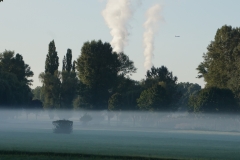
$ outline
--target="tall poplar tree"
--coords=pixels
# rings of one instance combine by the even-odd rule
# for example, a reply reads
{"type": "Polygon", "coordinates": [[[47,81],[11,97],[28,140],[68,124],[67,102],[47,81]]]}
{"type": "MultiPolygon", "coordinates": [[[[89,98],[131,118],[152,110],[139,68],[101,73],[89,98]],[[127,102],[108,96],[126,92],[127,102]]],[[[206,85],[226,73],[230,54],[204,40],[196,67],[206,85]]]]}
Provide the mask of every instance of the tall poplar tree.
{"type": "Polygon", "coordinates": [[[71,49],[68,49],[66,55],[66,69],[69,73],[71,70],[73,65],[72,64],[72,53],[71,49]]]}
{"type": "Polygon", "coordinates": [[[40,74],[39,77],[42,81],[43,85],[43,90],[44,100],[43,105],[44,103],[44,108],[51,109],[60,107],[60,92],[61,87],[60,74],[58,71],[59,62],[58,61],[59,59],[57,54],[55,45],[54,40],[49,43],[48,53],[46,57],[45,66],[45,72],[40,74]]]}
{"type": "Polygon", "coordinates": [[[73,101],[76,95],[76,91],[78,80],[76,76],[75,70],[76,69],[71,66],[73,66],[72,61],[72,54],[71,49],[68,49],[66,55],[65,57],[64,55],[63,65],[65,69],[62,71],[62,75],[61,94],[61,104],[60,108],[65,109],[72,109],[73,107],[73,101]]]}
{"type": "Polygon", "coordinates": [[[49,74],[54,75],[54,73],[57,69],[58,70],[59,63],[59,59],[57,54],[54,40],[50,42],[49,45],[48,52],[45,63],[45,73],[51,73],[49,74]]]}
{"type": "Polygon", "coordinates": [[[64,56],[62,63],[62,72],[66,70],[66,57],[64,56]]]}

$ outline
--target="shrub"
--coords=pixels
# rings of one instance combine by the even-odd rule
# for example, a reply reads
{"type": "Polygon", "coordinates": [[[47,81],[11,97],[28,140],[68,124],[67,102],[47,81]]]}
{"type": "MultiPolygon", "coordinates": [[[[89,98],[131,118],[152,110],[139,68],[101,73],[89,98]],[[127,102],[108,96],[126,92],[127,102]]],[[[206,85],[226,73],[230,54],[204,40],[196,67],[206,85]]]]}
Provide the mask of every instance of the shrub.
{"type": "Polygon", "coordinates": [[[72,132],[73,121],[65,120],[56,120],[58,121],[53,121],[52,123],[55,127],[53,130],[54,133],[64,133],[68,134],[72,132]]]}
{"type": "Polygon", "coordinates": [[[83,115],[80,119],[81,122],[83,122],[83,124],[87,124],[88,122],[92,120],[92,117],[86,113],[86,114],[83,115]]]}

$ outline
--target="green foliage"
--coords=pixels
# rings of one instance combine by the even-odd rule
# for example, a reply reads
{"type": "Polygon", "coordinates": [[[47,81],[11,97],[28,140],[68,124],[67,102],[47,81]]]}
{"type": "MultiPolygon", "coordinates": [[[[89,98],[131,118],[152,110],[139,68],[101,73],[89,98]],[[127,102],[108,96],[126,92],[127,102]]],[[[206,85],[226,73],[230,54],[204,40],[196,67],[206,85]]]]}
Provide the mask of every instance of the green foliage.
{"type": "Polygon", "coordinates": [[[15,74],[0,71],[0,106],[5,106],[14,105],[18,103],[18,99],[20,99],[19,90],[19,86],[20,84],[18,80],[17,79],[16,75],[13,75],[15,74]]]}
{"type": "Polygon", "coordinates": [[[5,50],[4,52],[0,54],[0,59],[1,63],[0,64],[0,69],[3,71],[7,71],[7,72],[11,69],[12,63],[11,64],[12,57],[13,59],[15,54],[14,51],[9,51],[5,50]]]}
{"type": "Polygon", "coordinates": [[[76,96],[78,81],[75,71],[75,70],[76,69],[71,66],[73,66],[75,67],[74,64],[72,65],[72,54],[71,49],[67,49],[66,60],[64,55],[64,57],[63,63],[64,61],[66,62],[64,63],[66,64],[62,63],[65,65],[65,70],[62,71],[61,76],[62,83],[61,84],[61,108],[68,109],[72,109],[73,107],[73,101],[76,96]],[[74,70],[70,70],[73,69],[74,69],[74,70]]]}
{"type": "Polygon", "coordinates": [[[66,59],[66,71],[69,72],[71,71],[73,65],[72,64],[72,53],[71,49],[69,49],[67,50],[66,59]]]}
{"type": "Polygon", "coordinates": [[[76,73],[71,71],[72,72],[64,71],[62,73],[61,93],[61,108],[68,109],[72,109],[73,107],[73,101],[76,95],[76,89],[78,82],[78,80],[76,76],[76,73]]]}
{"type": "Polygon", "coordinates": [[[98,41],[85,42],[81,50],[81,54],[77,60],[77,69],[79,72],[79,79],[85,84],[91,87],[92,88],[96,86],[100,83],[102,86],[102,88],[106,88],[109,89],[116,79],[117,75],[117,70],[120,65],[117,59],[117,55],[116,53],[112,53],[112,49],[110,44],[108,43],[102,43],[100,40],[98,41]],[[102,84],[101,81],[105,81],[105,84],[102,84]]]}
{"type": "Polygon", "coordinates": [[[103,43],[100,40],[98,41],[85,42],[81,50],[81,54],[77,60],[77,65],[78,75],[80,80],[79,97],[75,101],[75,106],[83,106],[87,108],[98,109],[107,109],[108,101],[113,92],[115,93],[119,84],[119,76],[124,77],[136,72],[133,61],[130,60],[128,56],[123,53],[118,54],[112,51],[112,46],[108,43],[103,43]]]}
{"type": "Polygon", "coordinates": [[[45,72],[40,74],[39,77],[43,83],[42,90],[44,96],[43,99],[43,104],[45,109],[49,109],[58,108],[60,107],[60,93],[61,85],[60,78],[60,74],[58,71],[59,62],[58,61],[59,59],[57,54],[54,40],[49,43],[48,52],[45,63],[45,72]]]}
{"type": "Polygon", "coordinates": [[[152,110],[172,110],[176,109],[176,105],[181,96],[180,92],[177,89],[177,77],[173,76],[172,72],[168,71],[167,67],[163,66],[159,67],[161,68],[155,68],[154,66],[149,70],[147,71],[146,80],[141,81],[141,84],[144,89],[141,94],[139,99],[137,101],[138,105],[141,109],[152,110]]]}
{"type": "Polygon", "coordinates": [[[130,74],[128,75],[132,75],[132,73],[135,73],[137,69],[135,68],[134,63],[134,62],[129,59],[129,57],[122,52],[118,54],[118,59],[120,63],[119,73],[117,74],[122,75],[124,76],[130,74]]]}
{"type": "Polygon", "coordinates": [[[31,104],[32,108],[39,109],[43,109],[44,95],[43,91],[43,87],[39,86],[38,86],[33,89],[32,90],[33,98],[31,104]]]}
{"type": "Polygon", "coordinates": [[[62,72],[65,71],[66,71],[66,57],[64,56],[62,63],[62,72]]]}
{"type": "Polygon", "coordinates": [[[75,72],[76,66],[76,61],[74,60],[73,62],[72,71],[75,72]]]}
{"type": "Polygon", "coordinates": [[[25,64],[25,63],[22,56],[20,54],[16,54],[16,57],[14,51],[9,51],[5,50],[4,52],[0,54],[0,68],[2,71],[12,73],[17,76],[18,80],[19,81],[25,83],[27,84],[25,85],[31,85],[32,80],[29,80],[28,78],[33,76],[33,71],[32,73],[31,69],[28,64],[25,64]]]}
{"type": "Polygon", "coordinates": [[[123,103],[121,102],[123,102],[122,98],[123,98],[121,94],[117,93],[113,94],[110,98],[108,102],[108,109],[111,110],[122,110],[123,103]]]}
{"type": "Polygon", "coordinates": [[[136,110],[138,109],[137,104],[137,100],[140,96],[142,90],[140,89],[132,89],[134,90],[130,90],[128,91],[121,96],[123,96],[122,100],[123,98],[123,103],[122,110],[136,110]]]}
{"type": "Polygon", "coordinates": [[[155,85],[147,89],[142,92],[139,99],[137,99],[137,102],[140,109],[145,110],[153,110],[157,111],[161,110],[165,110],[169,109],[168,107],[170,102],[167,96],[167,92],[165,88],[164,88],[160,85],[155,85]]]}
{"type": "MultiPolygon", "coordinates": [[[[98,41],[85,42],[81,50],[81,54],[77,60],[77,66],[78,74],[79,78],[83,85],[86,85],[85,89],[89,89],[91,94],[91,97],[87,103],[91,105],[95,109],[106,109],[107,107],[108,100],[110,96],[109,90],[116,84],[117,76],[120,65],[117,54],[116,53],[112,53],[112,49],[110,44],[108,43],[102,43],[100,40],[98,41]]],[[[82,98],[86,100],[89,98],[82,98]]]]}
{"type": "Polygon", "coordinates": [[[84,84],[80,81],[79,81],[78,85],[77,89],[78,88],[77,92],[78,96],[77,97],[74,101],[73,104],[75,109],[81,109],[79,108],[88,109],[93,109],[92,102],[91,104],[92,96],[95,93],[92,93],[93,89],[92,91],[88,86],[84,84]]]}
{"type": "Polygon", "coordinates": [[[52,41],[49,45],[49,51],[46,59],[45,72],[40,74],[40,79],[42,80],[43,84],[43,92],[44,98],[43,100],[44,108],[53,109],[53,108],[64,109],[72,109],[73,107],[73,101],[75,97],[76,93],[76,88],[78,81],[75,71],[71,71],[72,67],[72,53],[70,49],[67,50],[67,53],[63,60],[63,65],[62,72],[58,72],[58,58],[54,41],[52,41]]]}
{"type": "Polygon", "coordinates": [[[122,105],[121,110],[136,110],[137,108],[137,97],[138,99],[141,93],[142,89],[138,82],[133,80],[128,77],[127,78],[122,75],[119,75],[118,78],[117,85],[112,91],[112,93],[118,93],[122,95],[122,105]]]}
{"type": "Polygon", "coordinates": [[[42,87],[40,86],[35,87],[32,91],[33,96],[33,100],[37,99],[35,100],[41,100],[42,98],[41,99],[42,93],[42,87]]]}
{"type": "Polygon", "coordinates": [[[205,112],[209,113],[220,112],[235,112],[239,111],[239,108],[236,100],[234,97],[234,95],[231,90],[227,89],[222,89],[214,87],[208,87],[210,88],[205,88],[199,91],[200,92],[196,95],[192,95],[189,100],[190,111],[199,112],[205,112]]]}
{"type": "Polygon", "coordinates": [[[49,73],[41,73],[39,76],[43,84],[42,88],[43,94],[44,95],[43,102],[44,108],[49,109],[60,108],[60,98],[61,88],[60,73],[57,71],[56,70],[54,75],[52,75],[49,73]]]}
{"type": "MultiPolygon", "coordinates": [[[[43,104],[41,100],[37,99],[34,99],[32,100],[30,106],[31,104],[31,108],[38,109],[43,109],[43,104]]],[[[35,111],[36,114],[39,112],[35,111]]]]}
{"type": "Polygon", "coordinates": [[[16,54],[16,57],[13,51],[7,51],[7,50],[2,53],[0,53],[0,106],[5,106],[3,107],[11,106],[13,107],[20,106],[22,107],[30,104],[31,103],[32,95],[29,85],[31,85],[32,80],[27,79],[33,76],[33,73],[30,68],[29,65],[25,64],[23,58],[20,54],[16,54]]]}
{"type": "Polygon", "coordinates": [[[147,84],[149,80],[150,82],[155,80],[155,82],[165,82],[167,84],[171,85],[175,85],[177,81],[177,77],[175,76],[173,76],[172,72],[169,72],[167,67],[163,66],[159,67],[161,68],[155,68],[154,66],[149,70],[147,71],[146,78],[147,78],[146,82],[147,84]]]}
{"type": "Polygon", "coordinates": [[[218,29],[215,36],[214,40],[208,45],[207,50],[208,50],[206,54],[203,54],[203,62],[201,62],[197,68],[199,74],[198,79],[203,77],[206,82],[206,86],[209,87],[227,88],[233,91],[236,97],[240,98],[240,87],[239,83],[240,77],[240,67],[239,63],[240,57],[240,28],[233,28],[230,26],[225,25],[218,29]]]}
{"type": "Polygon", "coordinates": [[[177,104],[179,108],[179,110],[185,111],[183,110],[188,110],[188,103],[190,96],[194,96],[195,95],[201,90],[201,86],[197,84],[189,83],[190,82],[182,83],[182,82],[177,84],[177,88],[178,92],[182,93],[181,94],[181,97],[178,102],[177,104]]]}
{"type": "Polygon", "coordinates": [[[42,81],[43,85],[42,90],[44,108],[51,109],[57,108],[60,109],[72,109],[73,107],[73,101],[76,96],[78,81],[75,71],[75,64],[72,65],[72,54],[71,49],[68,49],[66,55],[63,59],[63,63],[62,72],[57,71],[58,63],[58,58],[54,42],[53,40],[49,45],[49,52],[46,59],[46,67],[45,73],[41,73],[39,77],[42,81]],[[50,73],[54,70],[54,74],[50,73]],[[47,63],[49,62],[54,62],[52,63],[47,63]]]}
{"type": "Polygon", "coordinates": [[[51,73],[49,74],[54,75],[55,71],[58,70],[59,63],[58,61],[59,59],[57,55],[55,44],[54,40],[49,43],[48,53],[46,57],[45,66],[45,73],[51,73]]]}

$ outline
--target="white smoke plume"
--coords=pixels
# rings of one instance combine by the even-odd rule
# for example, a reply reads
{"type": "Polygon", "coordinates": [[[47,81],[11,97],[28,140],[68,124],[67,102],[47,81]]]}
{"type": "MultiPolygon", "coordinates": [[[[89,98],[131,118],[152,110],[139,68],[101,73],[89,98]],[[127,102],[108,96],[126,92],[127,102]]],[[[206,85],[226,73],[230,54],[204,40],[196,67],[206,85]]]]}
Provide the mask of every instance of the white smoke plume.
{"type": "Polygon", "coordinates": [[[153,66],[152,61],[154,46],[154,41],[155,35],[156,35],[158,31],[159,25],[160,20],[164,20],[163,19],[160,14],[160,13],[162,9],[160,5],[158,3],[147,10],[146,15],[146,20],[144,24],[145,31],[144,34],[143,38],[145,39],[143,40],[144,46],[144,53],[145,59],[144,66],[146,70],[150,69],[153,66]]]}
{"type": "Polygon", "coordinates": [[[130,0],[108,0],[106,7],[102,12],[102,16],[103,16],[105,21],[107,25],[110,29],[111,30],[110,33],[111,34],[113,38],[111,42],[112,48],[113,46],[113,51],[118,52],[116,53],[123,52],[125,45],[127,44],[128,38],[127,38],[129,34],[128,29],[128,23],[131,18],[133,14],[132,10],[131,9],[131,4],[130,0]]]}

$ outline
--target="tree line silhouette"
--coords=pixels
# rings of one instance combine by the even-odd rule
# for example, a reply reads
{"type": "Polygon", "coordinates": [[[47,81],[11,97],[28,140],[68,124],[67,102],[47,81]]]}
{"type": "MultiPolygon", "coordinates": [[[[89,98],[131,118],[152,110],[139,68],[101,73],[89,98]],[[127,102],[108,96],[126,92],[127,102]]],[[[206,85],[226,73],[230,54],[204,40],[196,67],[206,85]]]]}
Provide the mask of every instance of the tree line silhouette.
{"type": "Polygon", "coordinates": [[[30,66],[24,62],[22,54],[16,54],[12,51],[6,50],[0,54],[0,106],[3,108],[33,108],[56,109],[76,109],[122,111],[127,110],[168,111],[186,111],[199,113],[206,112],[216,113],[231,112],[239,112],[240,90],[240,28],[235,28],[225,25],[217,30],[214,40],[207,46],[207,52],[203,54],[203,61],[197,66],[198,74],[197,78],[203,78],[206,84],[202,90],[200,85],[187,82],[179,83],[177,77],[165,66],[156,67],[154,66],[146,72],[145,78],[139,81],[134,80],[129,77],[137,71],[134,62],[124,53],[114,53],[109,43],[95,40],[86,42],[82,46],[80,55],[76,60],[72,60],[72,50],[67,48],[67,52],[62,61],[62,71],[59,70],[59,59],[54,40],[49,43],[48,50],[45,62],[45,70],[38,75],[43,85],[31,90],[30,86],[33,80],[29,79],[33,76],[30,66]]]}

